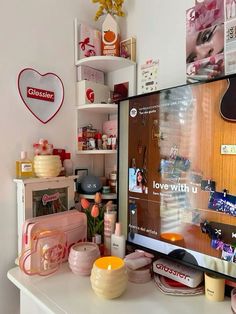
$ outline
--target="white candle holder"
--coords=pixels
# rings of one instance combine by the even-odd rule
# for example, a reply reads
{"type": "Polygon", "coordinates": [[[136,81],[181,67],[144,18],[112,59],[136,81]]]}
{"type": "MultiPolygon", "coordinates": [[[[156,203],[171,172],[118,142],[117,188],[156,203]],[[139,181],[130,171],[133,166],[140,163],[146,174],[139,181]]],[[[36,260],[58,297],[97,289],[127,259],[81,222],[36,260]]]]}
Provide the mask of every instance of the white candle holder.
{"type": "Polygon", "coordinates": [[[96,243],[88,242],[83,242],[75,244],[71,247],[68,260],[69,266],[73,273],[77,275],[89,276],[95,260],[100,257],[100,253],[99,248],[96,243]]]}
{"type": "Polygon", "coordinates": [[[56,177],[60,174],[62,167],[61,161],[59,156],[57,155],[38,155],[34,157],[34,171],[36,176],[39,177],[45,178],[50,177],[56,177]]]}
{"type": "Polygon", "coordinates": [[[98,259],[94,262],[90,278],[92,288],[96,294],[100,297],[107,299],[111,299],[119,297],[126,289],[128,280],[127,276],[127,272],[124,261],[121,258],[113,256],[102,257],[98,259]]]}

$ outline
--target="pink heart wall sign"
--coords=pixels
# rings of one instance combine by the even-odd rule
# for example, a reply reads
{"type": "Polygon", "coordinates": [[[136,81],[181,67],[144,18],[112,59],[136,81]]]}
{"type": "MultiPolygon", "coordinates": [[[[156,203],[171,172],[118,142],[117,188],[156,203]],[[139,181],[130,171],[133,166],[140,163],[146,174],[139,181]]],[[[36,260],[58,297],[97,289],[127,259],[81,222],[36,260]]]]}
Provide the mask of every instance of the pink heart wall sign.
{"type": "Polygon", "coordinates": [[[18,79],[18,87],[19,93],[23,101],[26,106],[35,117],[41,122],[45,124],[49,121],[54,117],[61,107],[64,99],[64,88],[63,84],[61,80],[56,74],[52,73],[41,74],[37,71],[31,68],[27,68],[22,70],[19,74],[18,79]]]}

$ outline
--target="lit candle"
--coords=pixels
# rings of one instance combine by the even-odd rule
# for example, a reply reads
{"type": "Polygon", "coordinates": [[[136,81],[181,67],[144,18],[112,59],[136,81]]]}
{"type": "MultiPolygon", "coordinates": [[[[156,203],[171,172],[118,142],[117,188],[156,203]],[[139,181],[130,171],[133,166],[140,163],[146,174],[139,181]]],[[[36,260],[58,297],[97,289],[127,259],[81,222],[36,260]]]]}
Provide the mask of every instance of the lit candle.
{"type": "Polygon", "coordinates": [[[160,240],[162,240],[169,243],[180,246],[184,246],[184,239],[182,235],[178,233],[162,233],[160,236],[160,240]]]}
{"type": "Polygon", "coordinates": [[[99,248],[96,243],[88,242],[82,242],[80,243],[74,244],[71,248],[69,255],[68,262],[69,262],[69,266],[73,273],[86,276],[90,275],[93,264],[96,259],[100,257],[100,253],[99,248]]]}
{"type": "Polygon", "coordinates": [[[125,290],[127,286],[127,271],[123,259],[113,256],[103,257],[98,259],[94,262],[92,270],[90,279],[92,288],[97,295],[104,298],[108,299],[112,299],[120,296],[125,290]]]}

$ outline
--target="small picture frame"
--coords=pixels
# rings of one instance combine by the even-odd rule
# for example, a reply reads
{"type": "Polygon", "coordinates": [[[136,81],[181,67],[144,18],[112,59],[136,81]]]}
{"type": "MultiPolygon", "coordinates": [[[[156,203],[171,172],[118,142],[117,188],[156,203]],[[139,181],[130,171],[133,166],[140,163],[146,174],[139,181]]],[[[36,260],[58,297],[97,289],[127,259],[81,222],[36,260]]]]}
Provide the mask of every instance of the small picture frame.
{"type": "Polygon", "coordinates": [[[127,58],[131,60],[132,61],[136,62],[136,39],[132,37],[130,38],[129,38],[120,42],[120,57],[127,58]]]}
{"type": "Polygon", "coordinates": [[[201,190],[209,192],[214,191],[215,191],[216,183],[215,181],[211,180],[202,180],[201,183],[201,190]]]}

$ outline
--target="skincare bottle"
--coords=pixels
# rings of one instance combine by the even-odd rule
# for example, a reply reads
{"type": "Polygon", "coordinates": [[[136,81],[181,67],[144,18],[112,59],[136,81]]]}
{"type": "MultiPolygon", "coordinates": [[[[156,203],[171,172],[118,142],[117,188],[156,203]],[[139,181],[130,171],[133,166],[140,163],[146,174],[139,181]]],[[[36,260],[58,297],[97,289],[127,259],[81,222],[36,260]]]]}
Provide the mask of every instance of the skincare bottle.
{"type": "Polygon", "coordinates": [[[236,14],[236,5],[234,0],[231,5],[231,18],[234,18],[236,14]]]}
{"type": "Polygon", "coordinates": [[[111,255],[111,237],[115,230],[116,219],[117,217],[117,213],[115,209],[115,205],[113,205],[113,207],[108,210],[104,213],[104,252],[105,256],[107,256],[111,255]]]}
{"type": "Polygon", "coordinates": [[[23,151],[22,150],[20,160],[16,161],[16,177],[19,178],[26,178],[33,177],[33,164],[31,160],[27,158],[27,152],[23,151]]]}
{"type": "Polygon", "coordinates": [[[120,223],[116,223],[115,232],[111,237],[111,254],[112,256],[116,256],[122,258],[126,257],[125,256],[125,245],[126,241],[125,240],[125,236],[123,235],[121,235],[121,225],[120,223]]]}
{"type": "Polygon", "coordinates": [[[65,158],[63,162],[63,166],[65,171],[65,176],[69,176],[73,175],[73,163],[71,159],[71,154],[66,152],[65,154],[65,158]]]}

